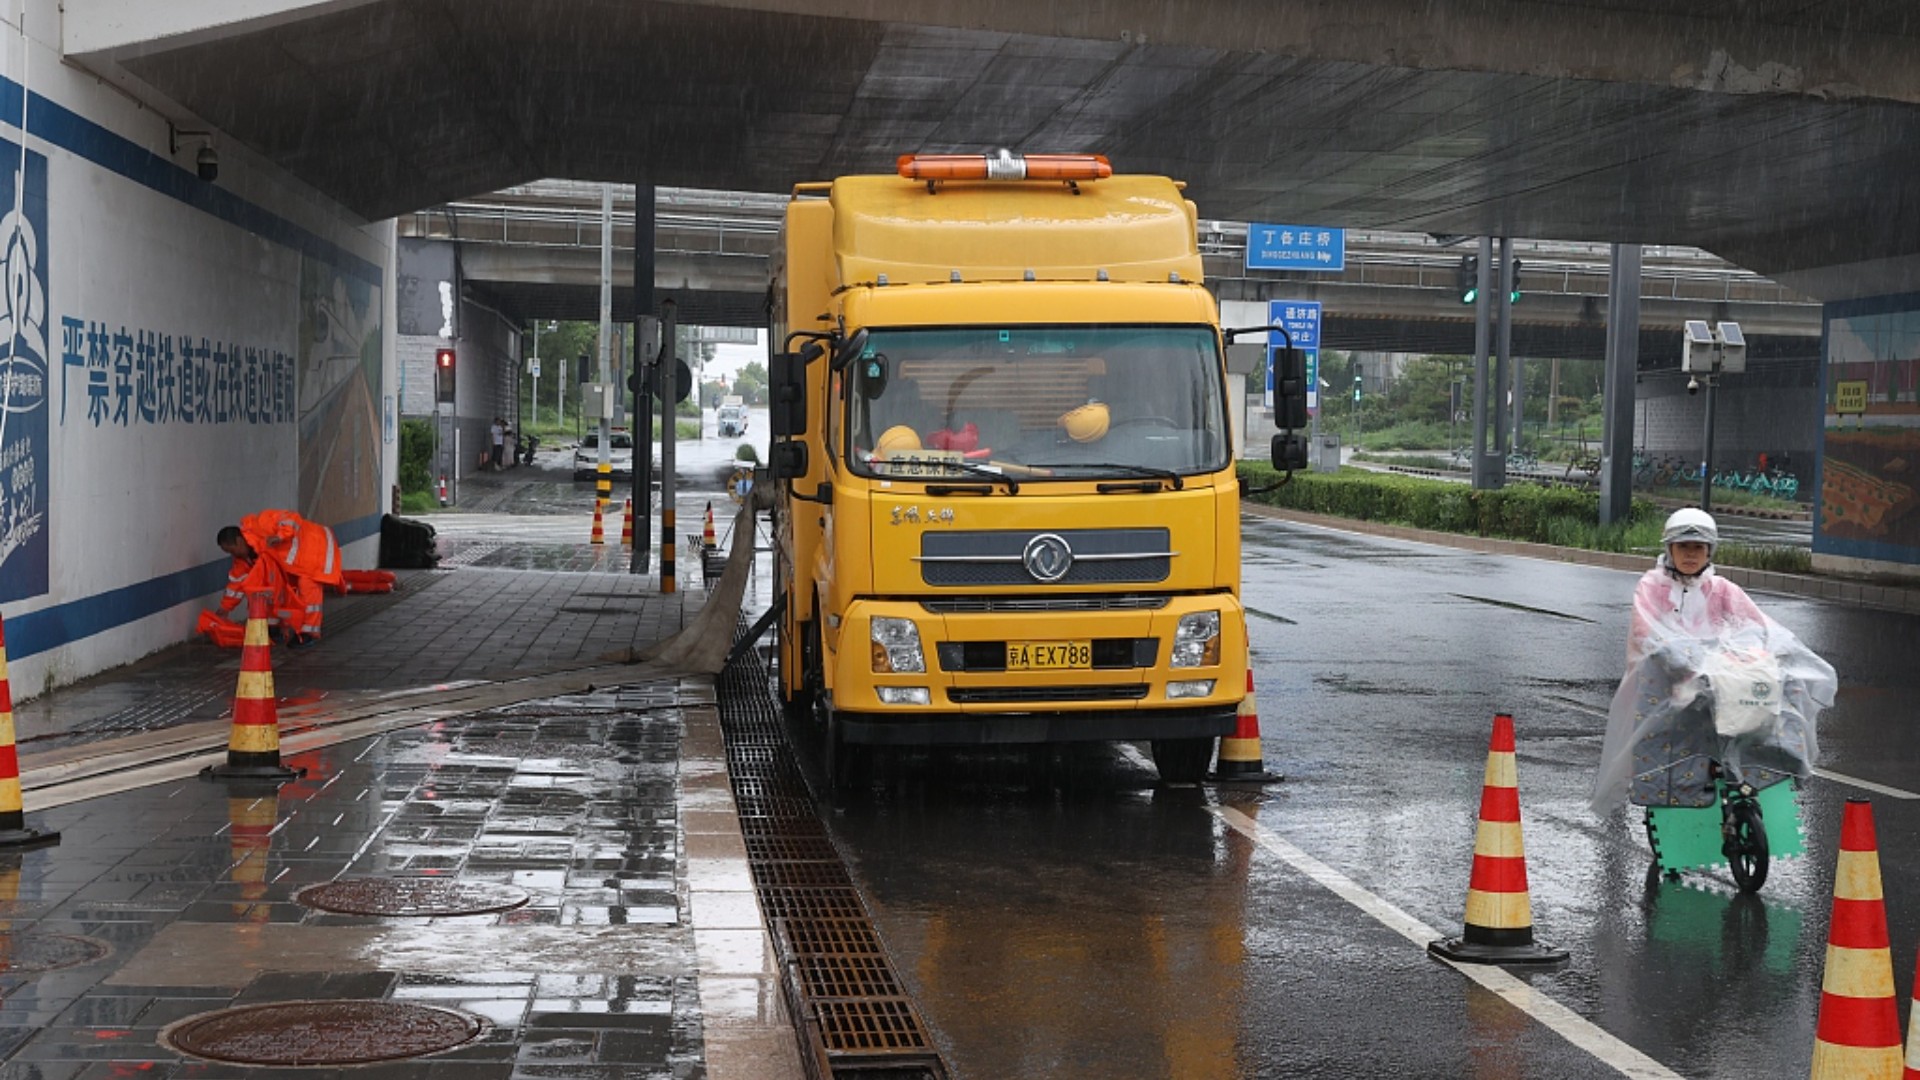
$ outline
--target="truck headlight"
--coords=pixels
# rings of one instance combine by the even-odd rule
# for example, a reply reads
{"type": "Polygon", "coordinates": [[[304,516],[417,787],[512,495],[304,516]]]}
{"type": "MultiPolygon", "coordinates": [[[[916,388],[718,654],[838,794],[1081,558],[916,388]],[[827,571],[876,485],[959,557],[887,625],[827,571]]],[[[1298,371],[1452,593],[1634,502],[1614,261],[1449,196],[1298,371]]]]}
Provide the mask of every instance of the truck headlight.
{"type": "Polygon", "coordinates": [[[1185,614],[1178,622],[1169,665],[1174,668],[1184,668],[1219,665],[1220,659],[1220,613],[1215,610],[1185,614]]]}
{"type": "Polygon", "coordinates": [[[876,673],[921,673],[926,670],[921,643],[916,624],[910,619],[883,617],[876,617],[871,620],[871,647],[872,671],[876,673]]]}
{"type": "Polygon", "coordinates": [[[930,705],[930,693],[927,687],[883,687],[877,688],[877,694],[882,704],[893,705],[930,705]]]}
{"type": "Polygon", "coordinates": [[[1206,679],[1201,680],[1169,681],[1166,686],[1166,695],[1167,699],[1202,698],[1212,695],[1216,680],[1206,679]]]}

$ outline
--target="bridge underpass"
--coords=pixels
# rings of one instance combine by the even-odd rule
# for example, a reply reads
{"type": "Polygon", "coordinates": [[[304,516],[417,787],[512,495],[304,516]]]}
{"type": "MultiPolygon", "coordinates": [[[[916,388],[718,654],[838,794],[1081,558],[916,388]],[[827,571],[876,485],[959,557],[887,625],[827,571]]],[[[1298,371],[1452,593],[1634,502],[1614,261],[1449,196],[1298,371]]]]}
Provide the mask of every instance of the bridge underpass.
{"type": "MultiPolygon", "coordinates": [[[[44,375],[49,436],[28,447],[24,425],[7,426],[8,449],[34,456],[42,520],[73,536],[112,531],[86,480],[114,461],[201,462],[218,491],[260,489],[349,526],[348,545],[365,544],[393,475],[388,401],[399,383],[392,313],[390,216],[545,177],[779,194],[798,181],[885,170],[899,152],[988,148],[1104,150],[1125,170],[1179,175],[1209,218],[1595,243],[1688,244],[1731,259],[1823,304],[1824,374],[1892,445],[1914,404],[1904,320],[1920,306],[1920,217],[1901,195],[1920,162],[1920,82],[1910,61],[1914,13],[1900,0],[1827,7],[1768,0],[1731,11],[1718,0],[1682,0],[1653,12],[1633,0],[1466,0],[1442,9],[1390,0],[1276,6],[1257,0],[1184,5],[1127,0],[1089,10],[977,0],[905,0],[880,10],[859,0],[692,0],[611,5],[580,0],[188,0],[162,5],[96,0],[26,0],[11,19],[6,91],[22,106],[24,208],[51,251],[44,375]],[[143,332],[173,344],[190,333],[195,366],[264,353],[296,371],[367,374],[297,405],[331,408],[326,417],[251,413],[189,430],[174,399],[155,403],[146,435],[134,359],[113,361],[116,340],[137,357],[143,332]],[[360,461],[351,483],[299,462],[360,461]],[[339,332],[328,356],[313,355],[315,328],[339,332]]],[[[43,525],[18,589],[0,594],[43,620],[18,627],[30,677],[126,661],[178,631],[180,600],[215,572],[191,537],[203,516],[229,516],[221,496],[152,507],[164,543],[115,561],[109,581],[58,566],[43,525]]],[[[1834,566],[1898,571],[1920,560],[1920,515],[1895,514],[1822,533],[1834,566]]],[[[1901,490],[1851,435],[1826,437],[1877,490],[1901,490]]],[[[156,476],[127,478],[134,491],[172,490],[156,476]]],[[[1838,420],[1831,403],[1805,420],[1817,429],[1838,420]]],[[[1374,319],[1374,342],[1402,333],[1374,319]]]]}

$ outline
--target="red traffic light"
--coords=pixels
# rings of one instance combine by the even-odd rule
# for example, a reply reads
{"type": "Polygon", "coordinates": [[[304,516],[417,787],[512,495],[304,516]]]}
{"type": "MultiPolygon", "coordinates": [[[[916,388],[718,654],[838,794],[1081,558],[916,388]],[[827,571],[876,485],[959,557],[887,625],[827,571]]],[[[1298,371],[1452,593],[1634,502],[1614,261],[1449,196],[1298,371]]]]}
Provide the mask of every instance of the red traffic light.
{"type": "Polygon", "coordinates": [[[436,367],[451,370],[455,363],[455,350],[450,348],[443,348],[436,351],[436,367]]]}

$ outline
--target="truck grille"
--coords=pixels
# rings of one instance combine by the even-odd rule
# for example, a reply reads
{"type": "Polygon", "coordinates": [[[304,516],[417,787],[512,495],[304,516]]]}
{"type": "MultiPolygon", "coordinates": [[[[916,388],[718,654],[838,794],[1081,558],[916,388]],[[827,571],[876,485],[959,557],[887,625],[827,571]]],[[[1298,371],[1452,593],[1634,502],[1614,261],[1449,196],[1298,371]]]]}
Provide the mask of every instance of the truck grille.
{"type": "Polygon", "coordinates": [[[1035,585],[1037,580],[1022,560],[1029,543],[1045,533],[1061,538],[1072,551],[1072,562],[1064,574],[1046,585],[1091,585],[1166,581],[1171,569],[1170,530],[1162,528],[1126,529],[991,530],[924,532],[918,560],[925,583],[937,586],[1035,585]]]}
{"type": "Polygon", "coordinates": [[[1041,686],[1023,687],[1015,686],[951,688],[947,691],[950,701],[959,704],[988,704],[1034,702],[1042,703],[1128,701],[1144,699],[1149,689],[1146,684],[1116,684],[1091,686],[1041,686]]]}

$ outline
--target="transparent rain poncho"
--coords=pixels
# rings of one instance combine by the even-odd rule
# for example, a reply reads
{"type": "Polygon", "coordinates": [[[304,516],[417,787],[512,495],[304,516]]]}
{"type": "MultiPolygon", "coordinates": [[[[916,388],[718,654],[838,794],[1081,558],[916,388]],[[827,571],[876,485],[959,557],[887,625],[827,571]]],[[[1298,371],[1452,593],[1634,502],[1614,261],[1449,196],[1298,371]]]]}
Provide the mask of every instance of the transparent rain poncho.
{"type": "Polygon", "coordinates": [[[1613,698],[1591,805],[1597,813],[1606,813],[1626,801],[1645,806],[1708,806],[1717,799],[1708,764],[1717,760],[1730,778],[1762,788],[1794,776],[1807,777],[1817,756],[1816,721],[1819,710],[1832,704],[1837,690],[1836,671],[1791,632],[1761,612],[1740,586],[1715,575],[1710,566],[1688,583],[1671,574],[1665,554],[1657,566],[1643,575],[1636,587],[1625,674],[1613,698]],[[1779,722],[1760,732],[1727,738],[1715,729],[1710,680],[1702,673],[1714,654],[1772,658],[1779,665],[1779,722]]]}

